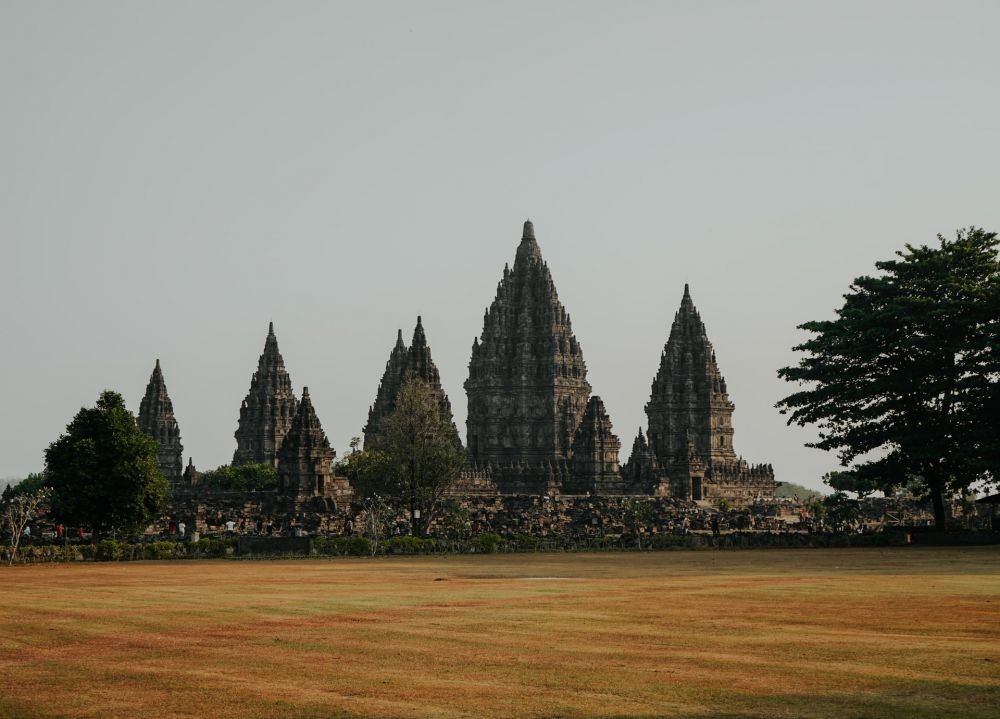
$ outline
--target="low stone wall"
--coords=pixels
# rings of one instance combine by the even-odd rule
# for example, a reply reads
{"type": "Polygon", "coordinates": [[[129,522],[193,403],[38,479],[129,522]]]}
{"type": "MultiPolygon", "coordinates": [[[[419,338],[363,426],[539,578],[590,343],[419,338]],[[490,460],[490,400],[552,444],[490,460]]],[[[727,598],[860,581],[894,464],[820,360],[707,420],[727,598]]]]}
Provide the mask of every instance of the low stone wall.
{"type": "MultiPolygon", "coordinates": [[[[556,537],[585,538],[635,533],[637,527],[643,535],[678,534],[703,530],[751,530],[786,531],[790,526],[777,516],[769,516],[763,509],[753,512],[746,509],[723,514],[692,502],[666,497],[506,495],[451,497],[446,500],[427,528],[427,536],[453,537],[493,533],[505,538],[527,535],[539,538],[556,537]]],[[[237,535],[292,536],[299,534],[344,536],[364,533],[364,519],[360,503],[336,503],[318,497],[303,503],[268,492],[202,492],[177,493],[172,499],[167,512],[150,530],[156,534],[173,534],[181,522],[189,533],[216,534],[231,531],[237,535]]],[[[386,530],[391,535],[409,534],[411,530],[407,516],[401,512],[386,530]]]]}

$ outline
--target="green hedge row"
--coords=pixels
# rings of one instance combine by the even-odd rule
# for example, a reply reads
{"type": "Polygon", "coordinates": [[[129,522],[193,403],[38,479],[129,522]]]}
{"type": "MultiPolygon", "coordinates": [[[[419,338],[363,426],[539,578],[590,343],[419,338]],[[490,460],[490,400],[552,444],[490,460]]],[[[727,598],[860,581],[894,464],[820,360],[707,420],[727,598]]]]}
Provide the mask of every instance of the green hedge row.
{"type": "MultiPolygon", "coordinates": [[[[147,543],[134,543],[106,539],[95,544],[43,545],[32,545],[22,546],[19,550],[19,557],[26,562],[101,561],[128,561],[148,559],[169,559],[222,557],[233,553],[236,542],[231,538],[210,539],[206,538],[193,542],[180,542],[164,540],[147,543]]],[[[9,548],[4,548],[0,556],[5,561],[9,559],[9,548]]]]}
{"type": "MultiPolygon", "coordinates": [[[[656,550],[685,549],[730,549],[816,547],[861,547],[943,543],[951,542],[962,544],[1000,543],[1000,533],[982,533],[947,536],[932,532],[910,534],[902,530],[867,535],[827,534],[731,533],[715,537],[707,534],[671,535],[654,535],[643,546],[656,550]]],[[[195,542],[159,541],[138,543],[104,540],[96,544],[44,545],[28,545],[20,548],[20,559],[26,562],[105,561],[153,560],[222,557],[238,554],[238,537],[202,538],[195,542]]],[[[380,541],[376,546],[378,555],[413,554],[620,550],[634,548],[634,542],[629,537],[543,538],[522,534],[505,539],[494,533],[484,533],[468,539],[458,540],[397,536],[380,541]]],[[[327,556],[371,556],[374,544],[366,537],[320,537],[311,539],[311,554],[327,556]]],[[[6,563],[9,557],[9,548],[1,547],[0,560],[6,563]]]]}

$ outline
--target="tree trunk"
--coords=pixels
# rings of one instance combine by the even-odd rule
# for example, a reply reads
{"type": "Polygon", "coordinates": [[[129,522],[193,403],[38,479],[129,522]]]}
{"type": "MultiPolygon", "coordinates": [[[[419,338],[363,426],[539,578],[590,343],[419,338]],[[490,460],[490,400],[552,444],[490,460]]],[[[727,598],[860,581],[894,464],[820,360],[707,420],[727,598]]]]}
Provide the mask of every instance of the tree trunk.
{"type": "Polygon", "coordinates": [[[944,531],[946,528],[946,522],[943,487],[943,482],[937,477],[928,477],[928,484],[934,509],[935,527],[936,531],[944,531]]]}

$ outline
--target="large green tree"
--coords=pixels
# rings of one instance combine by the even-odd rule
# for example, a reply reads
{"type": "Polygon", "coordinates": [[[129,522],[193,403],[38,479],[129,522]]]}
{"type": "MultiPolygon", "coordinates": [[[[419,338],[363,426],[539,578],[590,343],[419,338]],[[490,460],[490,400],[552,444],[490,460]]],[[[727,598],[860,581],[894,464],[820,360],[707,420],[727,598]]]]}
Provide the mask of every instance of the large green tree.
{"type": "Polygon", "coordinates": [[[398,393],[395,410],[383,421],[381,450],[384,457],[379,458],[379,472],[382,486],[381,492],[392,499],[395,506],[408,508],[413,519],[413,533],[424,534],[433,519],[447,490],[455,483],[464,464],[464,454],[453,423],[441,413],[440,404],[429,384],[419,378],[410,376],[405,380],[398,393]]]}
{"type": "Polygon", "coordinates": [[[116,392],[104,391],[94,408],[82,408],[66,428],[66,432],[48,447],[45,454],[48,483],[53,491],[52,506],[54,517],[68,525],[90,526],[98,537],[112,529],[127,532],[141,531],[161,513],[166,503],[168,484],[157,468],[158,444],[142,432],[133,416],[126,408],[122,396],[116,392]]]}
{"type": "Polygon", "coordinates": [[[958,231],[953,241],[940,236],[935,246],[908,246],[893,259],[876,263],[879,274],[856,278],[833,320],[807,322],[799,327],[814,336],[793,349],[804,354],[797,366],[780,369],[779,376],[804,387],[777,403],[781,412],[790,414],[789,423],[818,425],[820,439],[809,446],[838,452],[842,466],[852,466],[852,481],[868,489],[892,490],[903,485],[919,485],[932,500],[937,526],[944,527],[946,497],[978,482],[995,483],[998,477],[998,382],[1000,378],[1000,269],[997,234],[971,228],[958,231]]]}

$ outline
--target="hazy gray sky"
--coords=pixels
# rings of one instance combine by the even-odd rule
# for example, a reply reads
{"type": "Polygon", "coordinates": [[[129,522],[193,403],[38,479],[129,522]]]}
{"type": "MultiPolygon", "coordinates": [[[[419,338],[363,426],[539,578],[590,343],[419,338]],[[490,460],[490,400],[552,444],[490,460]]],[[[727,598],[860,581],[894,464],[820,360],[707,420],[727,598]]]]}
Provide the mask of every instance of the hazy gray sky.
{"type": "Polygon", "coordinates": [[[817,487],[836,458],[802,446],[814,433],[786,426],[772,404],[791,389],[776,378],[775,369],[793,361],[799,322],[829,316],[852,279],[902,247],[972,224],[1000,230],[1000,61],[995,50],[1000,2],[608,2],[604,3],[14,2],[0,1],[0,398],[0,477],[40,470],[45,446],[104,388],[118,389],[135,412],[156,358],[160,357],[187,453],[202,470],[231,461],[237,417],[271,319],[297,393],[307,384],[325,430],[340,454],[363,426],[398,326],[409,339],[418,312],[462,429],[468,359],[505,262],[513,260],[523,220],[530,216],[583,350],[594,392],[603,397],[626,453],[635,435],[684,282],[689,281],[735,403],[735,446],[750,462],[772,462],[778,478],[817,487]]]}

